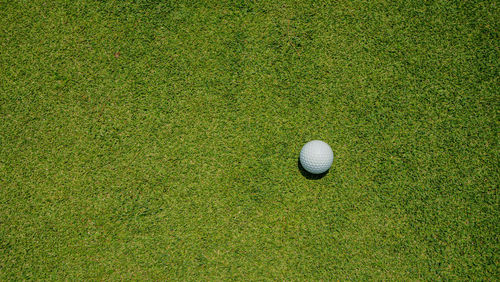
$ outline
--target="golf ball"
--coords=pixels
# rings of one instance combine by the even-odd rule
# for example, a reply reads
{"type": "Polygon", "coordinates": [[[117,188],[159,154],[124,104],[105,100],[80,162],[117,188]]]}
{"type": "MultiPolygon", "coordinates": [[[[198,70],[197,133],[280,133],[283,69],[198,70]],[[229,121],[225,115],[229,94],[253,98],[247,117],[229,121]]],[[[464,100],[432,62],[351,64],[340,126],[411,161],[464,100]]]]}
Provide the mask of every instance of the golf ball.
{"type": "Polygon", "coordinates": [[[322,141],[318,140],[314,140],[305,144],[302,149],[300,153],[300,162],[303,168],[307,171],[313,174],[321,174],[327,171],[331,166],[333,162],[333,152],[330,146],[326,143],[322,141]]]}

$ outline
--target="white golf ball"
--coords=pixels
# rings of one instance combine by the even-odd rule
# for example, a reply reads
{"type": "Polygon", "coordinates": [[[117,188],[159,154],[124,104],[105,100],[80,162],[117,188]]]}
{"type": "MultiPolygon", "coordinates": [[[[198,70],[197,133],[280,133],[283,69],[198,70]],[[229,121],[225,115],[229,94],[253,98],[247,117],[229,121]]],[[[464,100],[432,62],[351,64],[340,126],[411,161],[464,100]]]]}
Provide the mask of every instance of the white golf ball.
{"type": "Polygon", "coordinates": [[[307,171],[313,174],[321,174],[327,171],[331,166],[333,162],[333,152],[330,146],[326,143],[322,141],[318,140],[314,140],[305,144],[302,149],[300,153],[300,162],[303,168],[307,171]]]}

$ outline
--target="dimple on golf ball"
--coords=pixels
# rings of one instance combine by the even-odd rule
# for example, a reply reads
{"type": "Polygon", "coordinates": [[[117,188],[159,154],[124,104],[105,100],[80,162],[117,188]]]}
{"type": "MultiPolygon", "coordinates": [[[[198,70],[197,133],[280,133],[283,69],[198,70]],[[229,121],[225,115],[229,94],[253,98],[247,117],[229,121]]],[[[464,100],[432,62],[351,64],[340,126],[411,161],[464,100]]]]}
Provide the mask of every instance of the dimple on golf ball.
{"type": "Polygon", "coordinates": [[[333,162],[333,152],[330,146],[326,143],[322,141],[318,140],[314,140],[305,144],[302,149],[300,153],[300,162],[303,168],[307,171],[313,174],[321,174],[327,171],[331,166],[333,162]]]}

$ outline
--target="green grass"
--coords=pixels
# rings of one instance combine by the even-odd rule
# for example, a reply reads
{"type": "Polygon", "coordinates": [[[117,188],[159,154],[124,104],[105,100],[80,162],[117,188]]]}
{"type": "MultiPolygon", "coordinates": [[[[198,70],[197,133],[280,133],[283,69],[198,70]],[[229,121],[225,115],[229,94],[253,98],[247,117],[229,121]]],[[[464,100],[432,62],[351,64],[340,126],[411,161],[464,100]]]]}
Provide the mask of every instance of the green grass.
{"type": "Polygon", "coordinates": [[[175,1],[0,1],[0,280],[38,279],[77,280],[167,279],[184,280],[329,280],[333,279],[436,280],[494,280],[499,278],[499,118],[499,10],[497,1],[333,1],[329,4],[320,1],[270,2],[222,1],[192,4],[175,1]],[[297,157],[303,143],[318,138],[330,143],[336,157],[330,173],[317,181],[305,178],[297,168],[297,157]]]}

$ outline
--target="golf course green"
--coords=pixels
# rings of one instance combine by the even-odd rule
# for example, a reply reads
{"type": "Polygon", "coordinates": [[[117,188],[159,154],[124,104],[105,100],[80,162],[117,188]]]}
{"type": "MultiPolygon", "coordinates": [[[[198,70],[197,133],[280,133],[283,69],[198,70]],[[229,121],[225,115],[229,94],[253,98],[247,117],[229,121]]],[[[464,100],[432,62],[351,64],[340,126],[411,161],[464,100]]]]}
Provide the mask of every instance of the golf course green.
{"type": "Polygon", "coordinates": [[[406,280],[497,280],[500,276],[499,134],[500,122],[499,53],[500,7],[497,1],[383,1],[278,1],[32,0],[0,0],[0,280],[98,280],[257,281],[406,280]],[[322,177],[308,177],[299,169],[298,156],[304,143],[317,139],[330,144],[335,157],[330,171],[322,177]]]}

